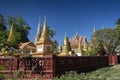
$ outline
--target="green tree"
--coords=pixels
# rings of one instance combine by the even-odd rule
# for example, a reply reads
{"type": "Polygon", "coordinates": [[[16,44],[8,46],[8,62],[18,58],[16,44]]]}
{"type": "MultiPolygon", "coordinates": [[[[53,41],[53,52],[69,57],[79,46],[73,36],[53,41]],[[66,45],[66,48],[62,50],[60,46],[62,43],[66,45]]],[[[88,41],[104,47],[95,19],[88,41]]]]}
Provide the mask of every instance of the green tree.
{"type": "Polygon", "coordinates": [[[115,30],[114,29],[106,28],[107,29],[102,29],[97,32],[97,34],[99,38],[99,39],[102,43],[104,49],[107,54],[111,54],[115,53],[115,50],[118,45],[118,40],[117,42],[118,38],[116,36],[115,30]]]}
{"type": "Polygon", "coordinates": [[[14,21],[15,27],[15,32],[18,32],[20,35],[20,39],[22,39],[18,42],[25,42],[29,41],[28,34],[29,36],[29,30],[31,29],[29,25],[23,20],[24,19],[18,16],[12,17],[7,16],[9,17],[7,17],[9,25],[11,25],[14,21]]]}
{"type": "Polygon", "coordinates": [[[8,35],[8,33],[7,28],[5,23],[6,23],[4,18],[0,13],[0,50],[1,50],[3,46],[7,39],[8,35]]]}
{"type": "Polygon", "coordinates": [[[54,52],[54,53],[58,53],[58,43],[55,39],[53,44],[54,52]]]}
{"type": "Polygon", "coordinates": [[[120,42],[120,18],[119,18],[116,23],[115,31],[115,35],[118,39],[117,42],[119,46],[120,42]]]}
{"type": "MultiPolygon", "coordinates": [[[[46,26],[48,27],[48,34],[50,39],[52,39],[55,35],[55,30],[53,30],[50,26],[46,26]]],[[[58,43],[55,39],[53,42],[54,53],[57,53],[58,51],[58,43]]]]}
{"type": "Polygon", "coordinates": [[[105,53],[102,42],[99,38],[98,31],[95,31],[93,34],[92,39],[91,37],[90,47],[89,45],[90,48],[86,53],[90,55],[104,55],[105,53]]]}
{"type": "Polygon", "coordinates": [[[5,24],[6,23],[4,18],[0,13],[0,31],[6,31],[7,28],[5,24]]]}
{"type": "Polygon", "coordinates": [[[90,49],[85,52],[86,54],[86,55],[90,56],[97,55],[98,51],[97,49],[93,48],[90,49]]]}
{"type": "Polygon", "coordinates": [[[54,31],[51,27],[50,29],[50,26],[46,26],[48,27],[48,34],[50,38],[53,38],[55,34],[55,29],[54,31]]]}

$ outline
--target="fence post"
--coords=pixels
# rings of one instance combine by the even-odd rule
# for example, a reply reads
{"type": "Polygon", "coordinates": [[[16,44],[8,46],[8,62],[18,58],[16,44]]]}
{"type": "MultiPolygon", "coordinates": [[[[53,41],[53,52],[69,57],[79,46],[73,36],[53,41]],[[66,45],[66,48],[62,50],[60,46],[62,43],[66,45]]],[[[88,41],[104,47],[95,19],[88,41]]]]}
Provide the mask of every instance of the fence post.
{"type": "Polygon", "coordinates": [[[56,75],[56,56],[54,55],[52,55],[52,61],[53,59],[52,63],[52,67],[53,65],[52,70],[53,71],[52,80],[56,75]]]}

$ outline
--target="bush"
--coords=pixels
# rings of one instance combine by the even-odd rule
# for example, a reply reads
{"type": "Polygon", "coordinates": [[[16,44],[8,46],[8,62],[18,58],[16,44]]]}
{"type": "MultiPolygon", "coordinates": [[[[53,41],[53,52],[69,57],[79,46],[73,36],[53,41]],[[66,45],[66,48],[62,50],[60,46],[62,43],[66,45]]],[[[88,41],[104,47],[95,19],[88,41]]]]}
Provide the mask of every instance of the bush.
{"type": "Polygon", "coordinates": [[[5,69],[3,65],[0,65],[0,70],[1,70],[5,69]]]}
{"type": "MultiPolygon", "coordinates": [[[[0,75],[0,80],[3,80],[4,78],[4,77],[1,73],[0,75]]],[[[1,70],[5,69],[3,65],[0,65],[0,70],[1,70]]]]}
{"type": "Polygon", "coordinates": [[[85,51],[86,55],[90,56],[91,54],[91,56],[96,55],[97,55],[98,51],[97,49],[89,49],[91,50],[87,50],[86,53],[85,51]]]}
{"type": "Polygon", "coordinates": [[[0,75],[0,80],[3,80],[4,78],[4,77],[1,73],[0,75]]]}

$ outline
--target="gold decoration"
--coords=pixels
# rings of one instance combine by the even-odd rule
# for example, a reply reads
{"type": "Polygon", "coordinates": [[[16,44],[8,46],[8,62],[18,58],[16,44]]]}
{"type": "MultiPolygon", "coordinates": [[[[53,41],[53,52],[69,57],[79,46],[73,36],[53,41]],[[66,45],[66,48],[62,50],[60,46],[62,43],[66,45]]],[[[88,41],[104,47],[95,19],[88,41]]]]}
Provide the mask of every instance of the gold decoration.
{"type": "Polygon", "coordinates": [[[7,42],[9,42],[13,39],[14,33],[14,24],[13,22],[10,29],[10,33],[8,37],[7,42]]]}
{"type": "Polygon", "coordinates": [[[70,48],[71,50],[70,45],[70,44],[67,36],[65,34],[64,40],[64,44],[62,50],[63,51],[59,54],[57,55],[60,56],[70,56],[69,52],[70,54],[70,48]]]}
{"type": "Polygon", "coordinates": [[[40,41],[51,40],[49,38],[47,26],[46,17],[44,19],[44,23],[43,30],[41,36],[39,40],[40,41]]]}

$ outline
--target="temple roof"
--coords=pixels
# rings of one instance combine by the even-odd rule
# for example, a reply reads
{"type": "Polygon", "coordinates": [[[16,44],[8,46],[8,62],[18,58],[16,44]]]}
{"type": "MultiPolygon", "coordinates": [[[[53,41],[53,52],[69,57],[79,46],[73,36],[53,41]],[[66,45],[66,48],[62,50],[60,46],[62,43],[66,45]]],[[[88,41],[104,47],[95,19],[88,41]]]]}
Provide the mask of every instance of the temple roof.
{"type": "Polygon", "coordinates": [[[70,45],[75,45],[75,46],[79,45],[80,42],[82,44],[80,45],[84,44],[85,40],[86,42],[86,38],[83,36],[79,36],[78,33],[71,39],[70,40],[70,45]]]}
{"type": "Polygon", "coordinates": [[[24,42],[26,43],[21,43],[19,47],[21,49],[36,49],[36,46],[31,42],[24,42]]]}

